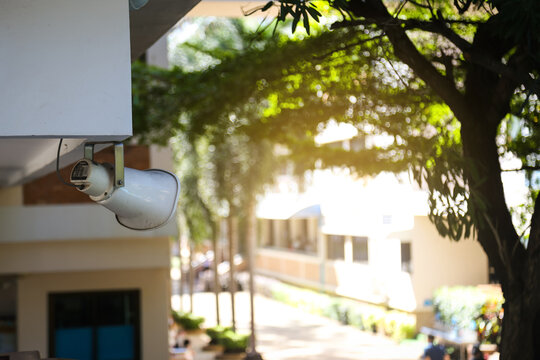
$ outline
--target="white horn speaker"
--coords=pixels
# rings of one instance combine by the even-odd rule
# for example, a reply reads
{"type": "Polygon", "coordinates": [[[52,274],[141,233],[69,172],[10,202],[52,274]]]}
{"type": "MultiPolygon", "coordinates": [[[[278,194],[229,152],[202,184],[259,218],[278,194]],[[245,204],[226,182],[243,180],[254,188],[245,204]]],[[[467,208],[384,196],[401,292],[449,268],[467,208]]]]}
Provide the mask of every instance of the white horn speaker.
{"type": "Polygon", "coordinates": [[[123,144],[115,144],[115,166],[105,163],[101,164],[93,161],[93,144],[86,144],[85,149],[85,158],[78,161],[71,171],[70,181],[82,192],[89,195],[91,199],[115,213],[117,221],[125,227],[136,230],[145,230],[154,229],[164,225],[173,217],[176,211],[180,187],[178,179],[175,175],[167,171],[158,169],[138,170],[123,167],[123,144]]]}

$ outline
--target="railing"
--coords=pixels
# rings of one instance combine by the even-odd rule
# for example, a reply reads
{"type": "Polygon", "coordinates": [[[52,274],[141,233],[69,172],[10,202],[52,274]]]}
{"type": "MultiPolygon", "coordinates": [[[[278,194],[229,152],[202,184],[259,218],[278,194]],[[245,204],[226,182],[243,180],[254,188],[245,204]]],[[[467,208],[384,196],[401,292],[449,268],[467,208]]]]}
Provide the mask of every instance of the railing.
{"type": "Polygon", "coordinates": [[[82,204],[78,205],[50,205],[28,206],[12,206],[0,207],[0,228],[2,232],[0,239],[0,243],[40,242],[45,241],[97,239],[124,238],[143,238],[163,236],[172,236],[177,234],[176,222],[172,221],[163,227],[155,230],[145,231],[136,231],[127,229],[118,224],[113,213],[98,205],[90,204],[82,204]]]}

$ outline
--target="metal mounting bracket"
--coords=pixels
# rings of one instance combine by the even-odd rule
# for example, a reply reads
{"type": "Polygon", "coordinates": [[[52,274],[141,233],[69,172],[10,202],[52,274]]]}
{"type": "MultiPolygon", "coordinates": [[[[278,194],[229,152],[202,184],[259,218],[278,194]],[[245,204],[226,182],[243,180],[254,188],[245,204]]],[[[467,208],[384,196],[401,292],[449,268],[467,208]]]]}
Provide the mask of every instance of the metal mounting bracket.
{"type": "Polygon", "coordinates": [[[93,142],[89,143],[85,143],[84,148],[84,158],[93,162],[94,158],[94,145],[99,144],[114,144],[114,181],[113,188],[115,189],[123,187],[125,185],[124,172],[124,150],[123,143],[119,142],[93,142]]]}

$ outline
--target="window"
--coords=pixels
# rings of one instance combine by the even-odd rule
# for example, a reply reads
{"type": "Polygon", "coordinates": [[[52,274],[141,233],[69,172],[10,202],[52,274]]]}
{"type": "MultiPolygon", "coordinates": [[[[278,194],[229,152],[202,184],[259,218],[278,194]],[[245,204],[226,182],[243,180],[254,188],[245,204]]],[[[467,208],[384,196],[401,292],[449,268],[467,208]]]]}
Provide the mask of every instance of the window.
{"type": "Polygon", "coordinates": [[[401,242],[401,267],[402,271],[408,272],[410,273],[412,272],[411,251],[411,243],[409,242],[401,242]]]}
{"type": "Polygon", "coordinates": [[[309,241],[310,234],[309,229],[309,220],[307,219],[301,219],[302,229],[302,240],[305,244],[306,243],[309,241]]]}
{"type": "Polygon", "coordinates": [[[352,237],[353,255],[353,261],[356,262],[368,262],[368,238],[366,237],[352,237]]]}
{"type": "Polygon", "coordinates": [[[392,223],[392,215],[383,215],[382,217],[382,221],[383,225],[391,225],[392,223]]]}
{"type": "Polygon", "coordinates": [[[292,243],[292,248],[296,251],[307,253],[312,253],[316,252],[317,245],[316,242],[316,236],[314,236],[316,232],[316,228],[312,231],[313,226],[316,226],[316,222],[311,219],[307,218],[303,218],[301,219],[291,219],[290,221],[292,238],[294,239],[292,243]]]}
{"type": "Polygon", "coordinates": [[[269,229],[268,236],[268,241],[266,245],[269,246],[274,246],[276,245],[275,234],[275,221],[271,219],[269,220],[268,221],[268,231],[269,229]]]}
{"type": "Polygon", "coordinates": [[[363,136],[357,136],[355,137],[350,139],[350,149],[357,152],[365,149],[366,148],[365,141],[365,137],[363,136]]]}
{"type": "Polygon", "coordinates": [[[138,290],[132,291],[117,291],[74,293],[57,293],[49,294],[49,347],[50,355],[54,357],[71,358],[82,360],[140,360],[140,294],[138,290]]]}
{"type": "Polygon", "coordinates": [[[340,235],[327,235],[327,258],[331,260],[344,260],[345,256],[344,250],[345,242],[345,237],[340,235]]]}
{"type": "Polygon", "coordinates": [[[282,225],[283,233],[282,238],[284,242],[286,248],[291,249],[293,249],[293,244],[291,226],[291,221],[287,219],[288,220],[282,220],[282,225]]]}

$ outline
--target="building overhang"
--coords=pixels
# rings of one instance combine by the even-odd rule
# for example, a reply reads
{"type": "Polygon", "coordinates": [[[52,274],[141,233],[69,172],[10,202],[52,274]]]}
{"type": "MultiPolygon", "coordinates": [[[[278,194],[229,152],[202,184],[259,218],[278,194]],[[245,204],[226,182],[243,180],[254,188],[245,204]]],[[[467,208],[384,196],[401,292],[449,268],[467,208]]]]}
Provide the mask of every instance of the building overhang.
{"type": "Polygon", "coordinates": [[[0,188],[25,183],[55,170],[59,138],[65,139],[61,152],[60,167],[68,165],[83,157],[84,142],[109,141],[122,141],[132,135],[130,64],[183,17],[200,0],[151,0],[140,10],[128,11],[128,0],[99,0],[80,2],[65,0],[32,1],[28,0],[7,0],[0,3],[0,61],[3,65],[0,75],[2,86],[0,93],[0,188]]]}
{"type": "Polygon", "coordinates": [[[196,5],[201,1],[199,0],[150,0],[145,6],[138,10],[130,11],[130,27],[131,59],[135,60],[141,55],[162,36],[168,31],[196,5]]]}

